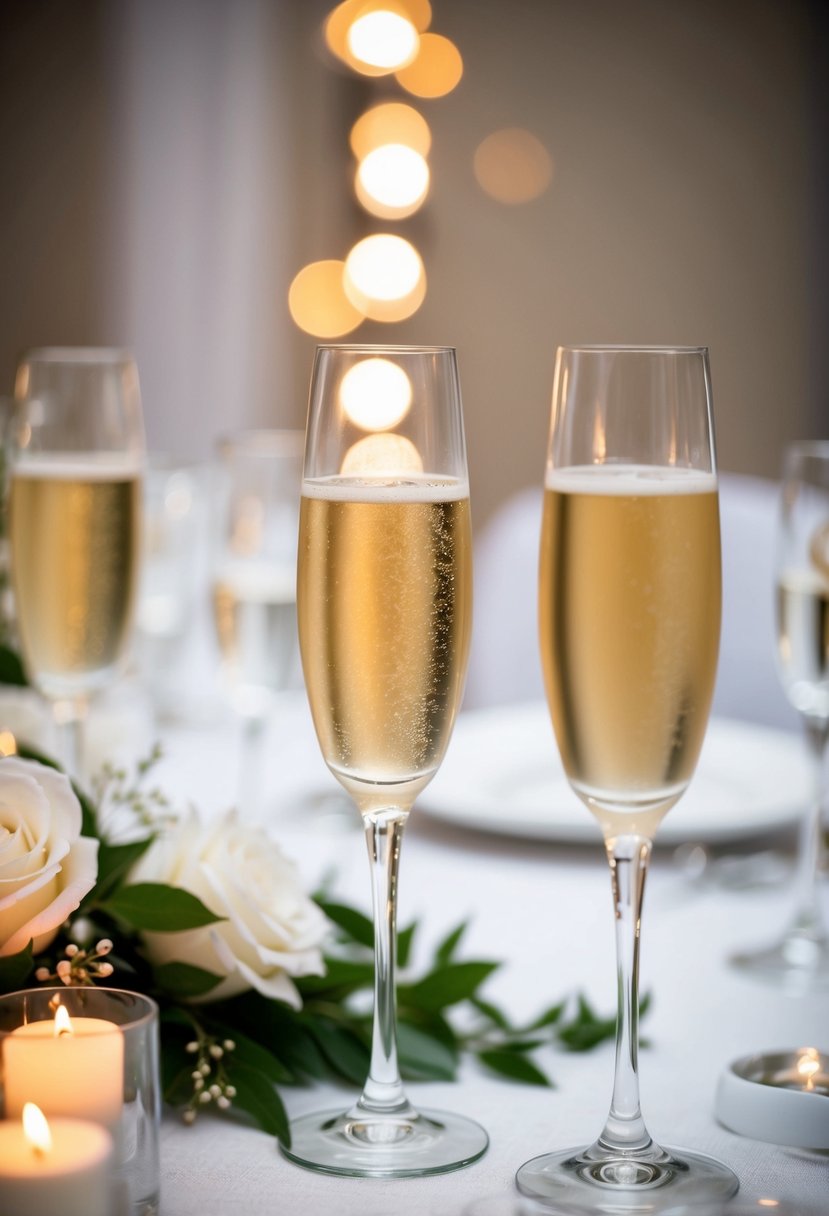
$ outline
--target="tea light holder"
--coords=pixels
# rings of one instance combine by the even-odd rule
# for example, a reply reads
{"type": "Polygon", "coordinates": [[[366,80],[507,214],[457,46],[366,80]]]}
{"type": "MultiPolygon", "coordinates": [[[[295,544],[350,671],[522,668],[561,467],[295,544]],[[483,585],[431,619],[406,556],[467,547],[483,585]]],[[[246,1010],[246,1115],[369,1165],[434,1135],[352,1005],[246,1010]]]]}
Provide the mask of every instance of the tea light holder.
{"type": "Polygon", "coordinates": [[[829,1150],[829,1055],[814,1047],[751,1055],[733,1062],[720,1077],[716,1097],[716,1114],[720,1122],[739,1134],[771,1143],[815,1150],[829,1150]]]}
{"type": "Polygon", "coordinates": [[[31,989],[0,997],[0,1115],[7,1120],[20,1120],[22,1102],[35,1102],[47,1117],[73,1117],[105,1126],[115,1143],[112,1161],[112,1211],[119,1216],[157,1216],[159,1208],[159,1162],[160,1094],[158,1006],[147,996],[117,989],[67,986],[31,989]]]}

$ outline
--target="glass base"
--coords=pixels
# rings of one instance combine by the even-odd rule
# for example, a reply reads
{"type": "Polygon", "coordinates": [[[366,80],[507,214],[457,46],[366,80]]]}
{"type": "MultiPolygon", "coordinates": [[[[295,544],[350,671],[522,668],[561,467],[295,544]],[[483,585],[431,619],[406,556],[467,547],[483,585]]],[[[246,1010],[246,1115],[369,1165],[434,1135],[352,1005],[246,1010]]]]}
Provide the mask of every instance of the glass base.
{"type": "Polygon", "coordinates": [[[664,1149],[656,1145],[640,1151],[613,1151],[598,1143],[586,1149],[571,1149],[543,1155],[526,1162],[516,1173],[516,1184],[521,1194],[561,1207],[564,1211],[641,1216],[682,1208],[687,1203],[697,1204],[725,1201],[737,1192],[740,1180],[728,1167],[712,1158],[685,1150],[664,1149]]]}
{"type": "Polygon", "coordinates": [[[291,1122],[291,1148],[280,1147],[283,1154],[297,1164],[322,1173],[358,1177],[414,1177],[447,1172],[469,1165],[483,1155],[490,1143],[486,1131],[475,1122],[458,1115],[431,1110],[392,1115],[376,1115],[354,1109],[345,1113],[338,1111],[314,1112],[291,1122]]]}
{"type": "Polygon", "coordinates": [[[795,929],[786,934],[778,943],[760,950],[740,953],[731,957],[729,962],[740,971],[757,978],[781,983],[792,992],[810,991],[829,988],[829,939],[825,936],[799,931],[795,929]]]}

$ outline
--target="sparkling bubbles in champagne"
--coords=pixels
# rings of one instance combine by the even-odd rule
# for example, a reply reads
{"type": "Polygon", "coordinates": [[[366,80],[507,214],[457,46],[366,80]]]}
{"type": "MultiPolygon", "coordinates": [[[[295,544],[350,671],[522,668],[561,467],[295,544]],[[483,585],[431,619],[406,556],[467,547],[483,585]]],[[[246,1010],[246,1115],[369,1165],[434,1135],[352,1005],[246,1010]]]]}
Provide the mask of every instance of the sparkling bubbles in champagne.
{"type": "Polygon", "coordinates": [[[418,475],[401,479],[335,477],[305,482],[301,506],[298,581],[298,618],[303,667],[315,725],[326,762],[364,811],[388,804],[409,805],[435,772],[443,756],[462,692],[471,628],[471,535],[467,484],[458,481],[418,475]]]}
{"type": "Polygon", "coordinates": [[[715,476],[681,468],[599,465],[552,471],[546,484],[541,549],[540,602],[541,651],[547,697],[564,766],[572,785],[609,833],[625,830],[649,835],[689,782],[701,748],[713,692],[719,641],[721,590],[718,502],[715,476]]]}

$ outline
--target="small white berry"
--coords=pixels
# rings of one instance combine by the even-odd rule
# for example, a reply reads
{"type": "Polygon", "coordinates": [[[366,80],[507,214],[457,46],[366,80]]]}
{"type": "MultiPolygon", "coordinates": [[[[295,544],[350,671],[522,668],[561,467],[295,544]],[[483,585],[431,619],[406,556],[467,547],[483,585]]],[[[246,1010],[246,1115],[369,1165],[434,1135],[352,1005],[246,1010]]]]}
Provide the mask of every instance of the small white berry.
{"type": "Polygon", "coordinates": [[[205,1077],[210,1075],[211,1068],[209,1063],[205,1062],[200,1065],[200,1070],[203,1076],[205,1077]]]}
{"type": "Polygon", "coordinates": [[[194,1084],[194,1091],[201,1091],[204,1087],[204,1079],[200,1073],[193,1074],[194,1084]]]}
{"type": "Polygon", "coordinates": [[[223,1048],[217,1044],[212,1044],[209,1049],[209,1053],[213,1059],[221,1059],[224,1054],[223,1048]]]}
{"type": "Polygon", "coordinates": [[[189,1053],[196,1053],[199,1049],[199,1045],[197,1041],[191,1041],[187,1043],[185,1050],[189,1053]]]}
{"type": "Polygon", "coordinates": [[[99,941],[96,946],[96,952],[100,955],[105,955],[112,951],[113,947],[113,943],[109,938],[104,938],[99,941]]]}
{"type": "Polygon", "coordinates": [[[192,1108],[187,1108],[182,1115],[182,1119],[186,1124],[191,1125],[195,1122],[197,1111],[192,1108]]]}
{"type": "Polygon", "coordinates": [[[212,1096],[209,1090],[205,1090],[200,1093],[199,1098],[199,1102],[202,1104],[208,1104],[212,1100],[212,1096]]]}
{"type": "Polygon", "coordinates": [[[105,961],[98,966],[98,974],[102,977],[108,977],[112,975],[114,971],[113,965],[105,961]]]}
{"type": "Polygon", "coordinates": [[[214,1098],[218,1098],[221,1094],[222,1091],[220,1085],[214,1082],[209,1088],[210,1095],[214,1098]]]}
{"type": "Polygon", "coordinates": [[[65,959],[58,962],[56,969],[57,975],[62,979],[63,979],[71,974],[71,963],[65,959]]]}
{"type": "Polygon", "coordinates": [[[233,1085],[225,1085],[225,1093],[227,1097],[231,1099],[236,1096],[237,1090],[233,1085]]]}
{"type": "Polygon", "coordinates": [[[225,1110],[229,1108],[231,1104],[229,1099],[223,1095],[217,1098],[217,1104],[220,1109],[225,1110]]]}
{"type": "Polygon", "coordinates": [[[66,956],[71,959],[77,955],[79,951],[79,946],[73,943],[66,946],[65,951],[66,956]]]}
{"type": "Polygon", "coordinates": [[[51,977],[48,968],[44,967],[39,967],[35,973],[35,978],[40,982],[48,981],[51,977]]]}
{"type": "Polygon", "coordinates": [[[225,1039],[223,1042],[223,1046],[226,1051],[231,1052],[235,1050],[236,1044],[234,1040],[230,1039],[225,1039]]]}

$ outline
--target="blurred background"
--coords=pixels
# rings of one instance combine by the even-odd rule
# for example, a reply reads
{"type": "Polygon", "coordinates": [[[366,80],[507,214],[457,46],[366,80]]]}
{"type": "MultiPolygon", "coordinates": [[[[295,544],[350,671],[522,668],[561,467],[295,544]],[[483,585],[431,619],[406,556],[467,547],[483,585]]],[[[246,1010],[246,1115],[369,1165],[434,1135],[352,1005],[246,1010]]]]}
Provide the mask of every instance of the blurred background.
{"type": "Polygon", "coordinates": [[[829,344],[826,6],[819,0],[440,0],[385,4],[447,42],[451,83],[442,94],[406,72],[368,75],[334,54],[324,28],[334,4],[303,0],[6,0],[0,9],[0,267],[0,395],[12,393],[16,361],[26,348],[46,344],[127,345],[138,358],[150,448],[186,460],[204,460],[220,432],[246,425],[303,426],[313,346],[344,324],[343,340],[454,344],[459,349],[476,526],[481,527],[512,492],[541,480],[555,346],[562,341],[709,344],[722,468],[774,477],[785,441],[829,433],[829,344]],[[398,234],[418,252],[425,277],[404,320],[376,321],[353,298],[340,303],[352,319],[313,318],[313,278],[298,281],[293,317],[288,294],[305,267],[344,260],[357,242],[374,233],[398,234]],[[426,121],[429,178],[426,196],[408,217],[373,216],[356,197],[352,127],[364,113],[385,102],[406,103],[426,121]]]}

